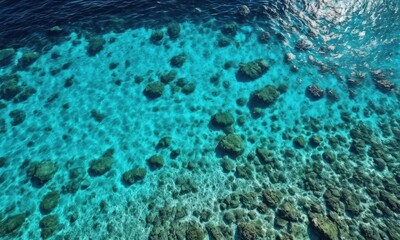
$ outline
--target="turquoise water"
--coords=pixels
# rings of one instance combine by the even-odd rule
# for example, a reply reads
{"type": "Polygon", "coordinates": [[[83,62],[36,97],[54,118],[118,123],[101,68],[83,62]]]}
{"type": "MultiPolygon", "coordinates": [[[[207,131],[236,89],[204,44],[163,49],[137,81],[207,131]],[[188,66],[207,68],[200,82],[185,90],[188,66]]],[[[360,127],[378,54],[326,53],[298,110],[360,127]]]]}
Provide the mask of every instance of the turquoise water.
{"type": "Polygon", "coordinates": [[[186,17],[150,19],[141,16],[133,27],[125,26],[115,31],[115,25],[98,31],[89,31],[84,24],[61,24],[46,34],[35,33],[12,41],[1,50],[0,119],[0,238],[9,239],[342,239],[400,239],[399,215],[400,211],[400,105],[399,76],[400,52],[399,3],[395,1],[380,1],[373,3],[362,1],[293,2],[265,3],[267,11],[261,10],[261,3],[248,1],[240,4],[224,5],[196,4],[187,9],[175,2],[177,9],[186,9],[186,17]],[[242,4],[249,5],[249,14],[242,4]],[[39,35],[41,42],[32,42],[39,35]]]}

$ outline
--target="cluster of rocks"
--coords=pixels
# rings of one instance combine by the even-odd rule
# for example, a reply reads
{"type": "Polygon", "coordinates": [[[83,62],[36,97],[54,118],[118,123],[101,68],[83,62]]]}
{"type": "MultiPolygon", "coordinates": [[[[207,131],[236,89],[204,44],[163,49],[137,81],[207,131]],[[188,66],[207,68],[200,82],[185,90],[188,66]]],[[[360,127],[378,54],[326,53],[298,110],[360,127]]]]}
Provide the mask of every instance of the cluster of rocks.
{"type": "MultiPolygon", "coordinates": [[[[194,92],[196,88],[195,84],[187,81],[185,78],[180,78],[176,79],[179,72],[173,69],[160,75],[159,77],[159,81],[153,81],[147,84],[144,89],[143,93],[148,99],[152,100],[161,97],[163,94],[167,85],[169,85],[172,93],[175,93],[181,91],[183,94],[188,95],[194,92]]],[[[185,62],[187,58],[186,53],[182,53],[174,56],[170,59],[170,63],[171,67],[178,68],[182,67],[185,62]]],[[[143,81],[142,77],[137,76],[135,80],[138,84],[143,81]]]]}
{"type": "MultiPolygon", "coordinates": [[[[18,67],[23,68],[25,68],[29,66],[33,63],[39,58],[39,54],[37,52],[31,51],[27,51],[22,53],[22,55],[18,60],[18,67]]],[[[0,52],[0,66],[6,66],[11,65],[16,55],[16,53],[15,49],[11,48],[7,48],[5,49],[1,49],[0,52]]]]}
{"type": "Polygon", "coordinates": [[[13,75],[4,75],[0,77],[0,99],[11,102],[16,103],[24,102],[25,101],[34,94],[36,93],[36,89],[22,82],[20,76],[16,74],[11,74],[13,75]]]}
{"type": "Polygon", "coordinates": [[[95,159],[90,162],[90,166],[88,171],[89,173],[90,174],[94,176],[99,176],[103,175],[110,170],[111,170],[112,166],[115,161],[113,157],[114,151],[114,149],[108,149],[99,159],[95,159]]]}
{"type": "Polygon", "coordinates": [[[389,80],[388,80],[386,75],[384,71],[380,70],[374,70],[376,71],[372,71],[371,76],[372,74],[372,78],[377,88],[381,91],[386,93],[391,91],[395,89],[396,86],[389,80]]]}
{"type": "MultiPolygon", "coordinates": [[[[170,39],[173,40],[177,39],[179,37],[181,30],[180,24],[176,22],[172,22],[168,24],[167,29],[167,33],[170,39]]],[[[153,31],[150,37],[150,42],[156,45],[160,45],[161,44],[164,37],[164,32],[161,30],[157,30],[153,31]]]]}

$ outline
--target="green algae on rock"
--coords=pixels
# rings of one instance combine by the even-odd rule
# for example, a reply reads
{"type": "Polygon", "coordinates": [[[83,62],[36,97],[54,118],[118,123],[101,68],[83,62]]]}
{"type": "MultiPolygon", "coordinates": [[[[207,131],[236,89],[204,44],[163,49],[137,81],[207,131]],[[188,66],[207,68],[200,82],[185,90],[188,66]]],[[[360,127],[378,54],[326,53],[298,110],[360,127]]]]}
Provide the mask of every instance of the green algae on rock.
{"type": "Polygon", "coordinates": [[[270,189],[265,189],[262,193],[263,201],[268,207],[275,208],[277,207],[283,198],[284,196],[284,194],[279,191],[277,191],[270,189]]]}
{"type": "Polygon", "coordinates": [[[175,70],[171,70],[165,73],[160,76],[160,81],[165,84],[167,84],[171,82],[175,79],[177,75],[177,71],[175,70]]]}
{"type": "Polygon", "coordinates": [[[166,148],[170,147],[172,142],[172,138],[168,136],[161,138],[157,144],[156,148],[166,148]]]}
{"type": "Polygon", "coordinates": [[[35,62],[39,57],[39,54],[35,52],[31,51],[27,52],[25,52],[18,61],[18,65],[24,68],[29,66],[35,62]]]}
{"type": "Polygon", "coordinates": [[[256,154],[260,161],[265,164],[273,162],[275,159],[273,152],[270,151],[264,148],[257,148],[256,150],[256,154]]]}
{"type": "Polygon", "coordinates": [[[261,223],[259,222],[243,222],[238,225],[238,240],[254,240],[261,239],[263,236],[264,235],[261,223]]]}
{"type": "Polygon", "coordinates": [[[93,160],[90,162],[89,173],[94,176],[100,176],[104,174],[110,170],[114,162],[114,160],[113,156],[114,150],[113,149],[109,149],[98,159],[93,160]]]}
{"type": "Polygon", "coordinates": [[[185,62],[187,58],[186,54],[182,53],[181,54],[174,56],[170,59],[170,65],[173,67],[179,68],[182,67],[185,62]]]}
{"type": "Polygon", "coordinates": [[[151,156],[148,160],[147,158],[147,162],[152,170],[155,170],[160,168],[163,167],[164,163],[164,160],[162,156],[158,155],[155,155],[151,156]]]}
{"type": "Polygon", "coordinates": [[[156,44],[160,44],[160,43],[164,36],[164,34],[161,30],[157,30],[155,31],[151,34],[151,35],[150,39],[151,43],[156,44]]]}
{"type": "Polygon", "coordinates": [[[338,240],[339,238],[339,234],[337,226],[330,219],[326,218],[321,215],[312,215],[309,220],[311,229],[317,234],[320,238],[330,240],[338,240]]]}
{"type": "Polygon", "coordinates": [[[102,37],[90,37],[92,38],[88,39],[88,45],[86,49],[89,56],[94,56],[99,53],[103,49],[106,42],[105,41],[102,37]]]}
{"type": "Polygon", "coordinates": [[[123,172],[122,178],[123,182],[129,185],[131,185],[144,179],[146,175],[147,172],[145,168],[134,168],[130,170],[124,173],[123,172]]]}
{"type": "Polygon", "coordinates": [[[235,120],[233,116],[230,112],[221,112],[212,116],[212,123],[217,127],[222,128],[222,129],[230,126],[234,124],[235,120]]]}
{"type": "Polygon", "coordinates": [[[266,86],[251,93],[251,97],[250,98],[251,100],[253,105],[262,107],[266,107],[274,103],[278,98],[280,94],[276,87],[272,85],[266,85],[266,86]]]}
{"type": "Polygon", "coordinates": [[[4,220],[0,222],[0,237],[4,237],[10,234],[19,230],[25,221],[26,217],[26,215],[24,214],[16,214],[18,215],[13,215],[8,217],[4,220]]]}
{"type": "Polygon", "coordinates": [[[238,25],[235,23],[228,23],[224,25],[223,25],[221,29],[221,32],[225,35],[230,37],[234,37],[237,33],[238,25]]]}
{"type": "Polygon", "coordinates": [[[29,168],[27,173],[30,178],[31,176],[31,180],[41,185],[45,184],[47,182],[52,179],[58,168],[55,162],[48,160],[37,163],[33,163],[29,168]]]}
{"type": "Polygon", "coordinates": [[[294,137],[293,144],[296,148],[304,148],[306,145],[306,141],[304,137],[303,136],[299,136],[295,138],[294,137]]]}
{"type": "Polygon", "coordinates": [[[152,82],[147,85],[144,90],[143,93],[147,98],[151,99],[155,99],[161,97],[162,93],[163,94],[165,86],[162,82],[152,82]]]}
{"type": "Polygon", "coordinates": [[[182,92],[187,95],[188,95],[194,92],[196,87],[197,86],[193,83],[189,83],[185,84],[182,88],[182,92]]]}
{"type": "Polygon", "coordinates": [[[293,201],[286,201],[282,203],[277,210],[277,215],[283,219],[290,221],[297,222],[301,220],[301,216],[300,212],[293,201]]]}
{"type": "Polygon", "coordinates": [[[175,39],[178,38],[181,31],[181,28],[179,23],[175,22],[172,22],[168,24],[167,28],[167,32],[169,36],[171,39],[175,39]]]}
{"type": "Polygon", "coordinates": [[[45,239],[50,237],[54,234],[57,229],[59,225],[59,219],[58,215],[48,215],[40,220],[39,225],[39,226],[41,229],[41,237],[45,239]]]}
{"type": "Polygon", "coordinates": [[[186,239],[189,240],[201,240],[205,239],[205,234],[203,229],[200,224],[194,221],[188,223],[186,234],[186,239]]]}
{"type": "Polygon", "coordinates": [[[245,78],[252,80],[259,78],[269,70],[269,66],[266,61],[262,59],[258,59],[247,63],[241,63],[239,66],[238,75],[245,78]]]}
{"type": "Polygon", "coordinates": [[[13,75],[4,75],[0,77],[0,99],[3,99],[7,101],[13,101],[14,103],[18,103],[22,102],[26,100],[32,95],[37,92],[36,91],[33,87],[29,86],[25,83],[20,82],[20,76],[16,74],[11,74],[13,75]]]}
{"type": "Polygon", "coordinates": [[[45,214],[47,214],[51,212],[58,204],[60,197],[60,193],[57,191],[53,191],[45,195],[40,204],[40,211],[45,214]]]}
{"type": "Polygon", "coordinates": [[[219,142],[218,147],[224,154],[229,155],[236,156],[241,154],[244,150],[244,143],[243,139],[239,136],[235,134],[231,133],[224,137],[223,137],[221,141],[219,142]]]}

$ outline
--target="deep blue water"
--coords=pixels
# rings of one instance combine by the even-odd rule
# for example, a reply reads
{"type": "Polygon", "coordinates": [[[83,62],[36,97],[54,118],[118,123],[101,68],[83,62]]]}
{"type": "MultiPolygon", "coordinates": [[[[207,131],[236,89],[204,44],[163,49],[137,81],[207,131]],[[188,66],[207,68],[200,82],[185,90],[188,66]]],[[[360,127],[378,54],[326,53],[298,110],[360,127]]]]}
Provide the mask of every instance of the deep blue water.
{"type": "Polygon", "coordinates": [[[73,31],[97,34],[113,31],[119,32],[125,29],[145,26],[152,27],[161,26],[163,22],[172,20],[179,21],[187,20],[192,21],[202,21],[213,18],[226,22],[240,20],[238,13],[241,5],[246,4],[252,9],[250,21],[260,21],[260,26],[264,28],[282,32],[285,36],[298,38],[302,35],[311,33],[316,34],[317,40],[344,47],[338,51],[344,50],[349,47],[356,49],[373,49],[376,61],[384,61],[387,56],[386,49],[395,50],[389,55],[398,55],[399,38],[397,38],[400,27],[399,0],[382,0],[373,2],[360,0],[347,2],[339,1],[296,1],[292,0],[270,1],[208,1],[182,1],[178,0],[164,1],[41,1],[37,2],[27,1],[1,1],[0,6],[0,47],[11,46],[30,46],[39,50],[55,38],[48,39],[50,29],[55,26],[61,26],[64,35],[73,31]],[[366,37],[361,41],[354,42],[352,39],[353,31],[361,32],[365,31],[366,37]],[[379,53],[385,53],[381,57],[379,53]]]}

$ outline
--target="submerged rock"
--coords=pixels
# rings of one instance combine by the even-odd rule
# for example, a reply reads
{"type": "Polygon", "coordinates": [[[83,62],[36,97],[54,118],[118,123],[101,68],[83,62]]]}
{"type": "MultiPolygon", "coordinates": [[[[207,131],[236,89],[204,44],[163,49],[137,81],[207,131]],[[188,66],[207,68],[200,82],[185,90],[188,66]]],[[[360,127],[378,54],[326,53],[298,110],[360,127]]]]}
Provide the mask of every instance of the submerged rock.
{"type": "Polygon", "coordinates": [[[98,53],[104,48],[105,40],[101,37],[93,37],[88,40],[87,53],[90,56],[94,56],[98,53]]]}
{"type": "Polygon", "coordinates": [[[157,146],[155,147],[160,148],[166,148],[170,147],[172,142],[172,138],[170,137],[164,137],[162,138],[161,138],[157,144],[157,146]]]}
{"type": "Polygon", "coordinates": [[[37,92],[36,89],[30,86],[24,86],[21,92],[13,98],[13,103],[18,103],[26,101],[28,98],[37,92]]]}
{"type": "Polygon", "coordinates": [[[231,155],[235,156],[241,154],[244,150],[244,144],[243,139],[239,136],[235,134],[231,133],[224,137],[223,137],[221,141],[219,142],[218,147],[224,154],[231,155]]]}
{"type": "Polygon", "coordinates": [[[25,214],[16,214],[18,215],[13,215],[0,222],[0,237],[4,237],[14,232],[18,231],[24,222],[26,217],[25,214]]]}
{"type": "Polygon", "coordinates": [[[50,215],[45,217],[40,220],[39,225],[41,229],[41,237],[44,238],[48,238],[52,236],[57,229],[59,224],[59,220],[58,215],[50,215]]]}
{"type": "Polygon", "coordinates": [[[339,239],[339,235],[337,226],[331,220],[320,215],[314,215],[316,216],[311,216],[309,220],[310,222],[310,227],[321,239],[332,240],[337,240],[339,239]]]}
{"type": "Polygon", "coordinates": [[[271,85],[266,85],[266,86],[253,92],[251,95],[250,100],[251,98],[252,103],[258,106],[266,107],[270,105],[275,102],[278,98],[280,94],[276,87],[271,85]]]}
{"type": "Polygon", "coordinates": [[[171,39],[175,39],[178,38],[181,30],[180,24],[176,22],[171,22],[173,23],[168,24],[167,31],[168,34],[171,39]]]}
{"type": "Polygon", "coordinates": [[[28,172],[28,176],[31,177],[31,180],[40,184],[41,185],[45,184],[47,182],[52,179],[57,170],[57,166],[55,162],[48,160],[33,164],[29,167],[28,172]]]}
{"type": "Polygon", "coordinates": [[[285,63],[292,63],[296,58],[296,56],[292,53],[288,52],[290,53],[286,53],[284,59],[285,63]]]}
{"type": "Polygon", "coordinates": [[[151,82],[153,83],[149,83],[145,88],[143,92],[146,97],[150,99],[154,99],[159,97],[163,94],[165,86],[164,85],[162,82],[151,82]]]}
{"type": "Polygon", "coordinates": [[[362,85],[366,77],[366,74],[362,72],[352,72],[347,78],[347,85],[350,87],[357,87],[362,85]]]}
{"type": "Polygon", "coordinates": [[[0,157],[0,168],[3,168],[6,164],[7,160],[6,157],[0,157]]]}
{"type": "Polygon", "coordinates": [[[51,212],[58,204],[60,197],[60,193],[56,191],[53,191],[49,193],[45,195],[45,196],[41,202],[40,205],[40,211],[45,214],[47,214],[51,212]]]}
{"type": "Polygon", "coordinates": [[[237,32],[238,26],[236,23],[230,23],[223,25],[221,29],[221,31],[224,35],[233,37],[235,36],[237,32]]]}
{"type": "Polygon", "coordinates": [[[311,84],[313,85],[308,86],[306,90],[306,94],[310,99],[314,100],[318,100],[323,98],[324,96],[324,90],[316,85],[315,84],[311,84]]]}
{"type": "Polygon", "coordinates": [[[162,31],[158,30],[156,31],[154,31],[151,36],[150,39],[150,41],[154,44],[159,44],[162,39],[163,39],[164,35],[164,33],[162,31]]]}
{"type": "Polygon", "coordinates": [[[184,85],[182,89],[182,92],[187,95],[188,95],[194,92],[196,87],[197,86],[193,83],[188,83],[184,85]]]}
{"type": "Polygon", "coordinates": [[[310,145],[315,148],[316,147],[317,147],[321,144],[323,140],[322,137],[321,137],[318,135],[314,135],[310,137],[309,140],[310,145]]]}
{"type": "Polygon", "coordinates": [[[35,52],[29,51],[31,52],[27,52],[23,53],[22,57],[18,60],[18,65],[25,68],[26,67],[30,66],[32,64],[39,58],[39,54],[35,52]]]}
{"type": "Polygon", "coordinates": [[[233,235],[233,233],[232,229],[225,225],[219,225],[217,226],[210,223],[210,224],[205,225],[211,240],[212,239],[217,240],[232,239],[233,235]]]}
{"type": "Polygon", "coordinates": [[[395,89],[395,84],[388,80],[377,80],[379,81],[375,81],[375,84],[377,88],[381,91],[386,93],[391,91],[391,90],[395,89]]]}
{"type": "Polygon", "coordinates": [[[259,78],[268,71],[269,67],[265,60],[261,59],[260,59],[246,63],[241,63],[239,66],[238,75],[251,80],[255,80],[255,79],[259,78]]]}
{"type": "Polygon", "coordinates": [[[303,40],[305,39],[298,41],[295,45],[295,49],[299,51],[305,51],[311,49],[313,46],[312,42],[308,40],[303,40]]]}
{"type": "Polygon", "coordinates": [[[114,150],[113,149],[109,149],[98,159],[93,160],[90,162],[89,173],[94,176],[100,176],[104,174],[110,170],[114,162],[114,160],[113,156],[114,150]]]}
{"type": "Polygon", "coordinates": [[[1,77],[0,88],[0,99],[3,99],[9,101],[13,99],[16,96],[23,91],[23,86],[22,88],[19,84],[19,79],[18,75],[6,75],[1,77]]]}
{"type": "Polygon", "coordinates": [[[169,71],[160,76],[160,80],[162,83],[167,84],[171,82],[175,79],[177,75],[177,71],[176,70],[172,70],[170,71],[169,71]]]}
{"type": "Polygon", "coordinates": [[[98,111],[99,110],[94,109],[92,111],[91,109],[90,115],[91,113],[91,117],[95,119],[95,121],[100,122],[104,120],[104,119],[107,115],[98,111]]]}
{"type": "Polygon", "coordinates": [[[189,240],[201,240],[205,239],[205,234],[203,229],[199,223],[192,221],[194,222],[189,222],[187,226],[186,235],[186,239],[189,240]]]}
{"type": "Polygon", "coordinates": [[[333,102],[336,102],[340,100],[340,97],[337,91],[333,89],[328,88],[326,89],[327,97],[328,99],[333,102]]]}
{"type": "Polygon", "coordinates": [[[123,172],[122,178],[123,182],[129,185],[131,185],[135,183],[144,179],[145,177],[147,172],[145,168],[134,168],[130,170],[124,173],[123,172]]]}
{"type": "Polygon", "coordinates": [[[164,166],[164,160],[162,156],[158,155],[155,155],[151,156],[148,160],[147,158],[147,162],[152,170],[155,170],[160,168],[164,166]]]}
{"type": "Polygon", "coordinates": [[[48,36],[55,37],[64,35],[66,33],[63,28],[62,28],[59,26],[54,26],[52,27],[46,31],[48,36]]]}
{"type": "Polygon", "coordinates": [[[274,161],[274,156],[273,152],[270,151],[264,148],[257,148],[256,150],[256,154],[258,158],[261,162],[265,164],[270,163],[274,161]]]}
{"type": "Polygon", "coordinates": [[[265,44],[266,42],[267,44],[270,38],[270,34],[269,33],[265,31],[261,31],[258,35],[258,40],[259,42],[265,44]]]}
{"type": "Polygon", "coordinates": [[[217,46],[221,48],[229,46],[231,44],[231,40],[229,38],[225,37],[222,37],[218,38],[217,42],[217,46]]]}
{"type": "Polygon", "coordinates": [[[263,201],[267,206],[272,208],[276,208],[281,201],[284,195],[280,192],[278,191],[274,191],[269,189],[267,189],[262,192],[263,201]]]}
{"type": "Polygon", "coordinates": [[[15,50],[12,48],[8,48],[0,50],[0,66],[5,66],[10,64],[15,54],[15,50]]]}
{"type": "Polygon", "coordinates": [[[294,203],[290,201],[285,201],[279,208],[277,211],[277,214],[279,217],[288,221],[292,221],[297,222],[295,221],[300,221],[301,215],[299,211],[294,203]]]}
{"type": "Polygon", "coordinates": [[[12,101],[15,103],[19,103],[25,101],[32,95],[37,91],[32,87],[20,82],[20,78],[18,74],[13,74],[11,75],[4,75],[0,77],[0,99],[3,99],[7,101],[12,101]]]}
{"type": "Polygon", "coordinates": [[[186,54],[182,53],[181,54],[174,56],[170,59],[170,64],[172,67],[176,67],[178,68],[182,67],[185,62],[187,57],[186,54]]]}
{"type": "Polygon", "coordinates": [[[16,126],[20,124],[25,121],[26,116],[25,112],[23,110],[17,109],[10,112],[9,115],[12,119],[11,124],[12,126],[16,126]]]}
{"type": "Polygon", "coordinates": [[[233,116],[230,112],[220,112],[222,113],[218,113],[214,115],[213,114],[212,120],[212,124],[217,127],[221,128],[225,128],[230,126],[234,124],[235,120],[233,116]]]}
{"type": "Polygon", "coordinates": [[[254,240],[261,239],[262,235],[263,237],[263,232],[262,227],[260,223],[250,222],[243,222],[238,225],[238,240],[254,240]]]}
{"type": "Polygon", "coordinates": [[[239,10],[238,12],[239,16],[243,17],[247,17],[251,12],[248,6],[244,5],[242,5],[239,10]]]}

